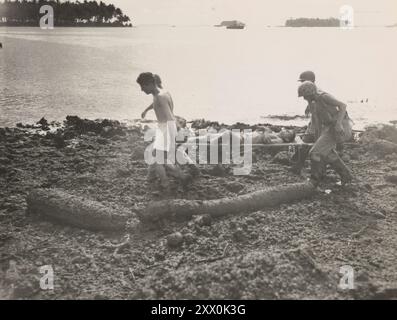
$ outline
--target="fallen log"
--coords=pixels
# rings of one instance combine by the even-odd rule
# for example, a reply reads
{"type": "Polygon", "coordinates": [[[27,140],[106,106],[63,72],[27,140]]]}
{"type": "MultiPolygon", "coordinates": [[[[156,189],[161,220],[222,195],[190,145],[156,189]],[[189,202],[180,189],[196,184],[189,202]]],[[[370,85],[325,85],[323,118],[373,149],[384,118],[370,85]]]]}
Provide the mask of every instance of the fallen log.
{"type": "Polygon", "coordinates": [[[190,218],[194,215],[198,215],[207,214],[216,217],[231,214],[236,214],[249,211],[255,211],[263,208],[276,206],[281,204],[303,199],[308,198],[314,194],[316,189],[309,181],[304,183],[300,183],[274,187],[250,193],[233,198],[227,198],[212,200],[167,200],[154,202],[150,204],[143,210],[137,213],[142,221],[154,221],[160,219],[164,219],[185,220],[190,218]]]}
{"type": "Polygon", "coordinates": [[[53,220],[73,226],[96,231],[114,231],[126,229],[127,221],[132,227],[140,222],[136,217],[135,214],[124,209],[120,210],[116,210],[109,208],[98,202],[75,196],[57,189],[39,189],[31,192],[27,198],[27,213],[32,214],[45,216],[53,220]]]}

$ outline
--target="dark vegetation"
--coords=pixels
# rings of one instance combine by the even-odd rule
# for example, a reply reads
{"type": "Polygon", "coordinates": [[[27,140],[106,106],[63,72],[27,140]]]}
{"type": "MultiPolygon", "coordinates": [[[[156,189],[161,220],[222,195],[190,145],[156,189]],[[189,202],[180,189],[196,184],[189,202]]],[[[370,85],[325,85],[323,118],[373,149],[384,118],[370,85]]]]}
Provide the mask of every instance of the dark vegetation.
{"type": "Polygon", "coordinates": [[[340,20],[335,18],[319,19],[321,18],[294,18],[296,19],[291,18],[286,21],[285,26],[288,27],[336,27],[340,26],[340,20]]]}
{"type": "Polygon", "coordinates": [[[105,4],[104,2],[90,1],[79,2],[79,1],[72,2],[68,1],[62,2],[58,0],[54,1],[34,0],[16,0],[14,1],[6,0],[0,3],[0,26],[39,26],[39,22],[43,14],[40,14],[40,8],[44,5],[50,5],[54,10],[54,26],[87,26],[91,27],[104,26],[112,26],[119,27],[132,26],[130,18],[123,13],[121,9],[116,7],[112,4],[105,4]]]}

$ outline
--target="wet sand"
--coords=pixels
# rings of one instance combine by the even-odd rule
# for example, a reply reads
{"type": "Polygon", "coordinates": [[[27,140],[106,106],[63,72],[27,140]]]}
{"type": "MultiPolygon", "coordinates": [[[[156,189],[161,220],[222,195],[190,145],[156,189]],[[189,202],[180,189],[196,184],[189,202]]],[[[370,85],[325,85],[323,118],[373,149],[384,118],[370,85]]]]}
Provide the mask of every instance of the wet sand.
{"type": "MultiPolygon", "coordinates": [[[[65,125],[44,122],[32,127],[0,128],[0,298],[33,299],[178,299],[305,299],[310,298],[331,299],[397,298],[397,201],[396,177],[397,173],[397,128],[367,130],[356,142],[344,147],[343,158],[358,180],[351,185],[342,187],[337,184],[338,177],[329,168],[327,177],[313,198],[269,209],[216,218],[204,215],[180,222],[165,220],[143,225],[139,230],[113,233],[92,232],[52,222],[43,217],[26,214],[26,198],[31,191],[40,188],[58,188],[70,194],[95,200],[115,210],[137,210],[156,200],[179,198],[201,200],[234,197],[271,186],[305,181],[308,177],[308,162],[303,176],[291,174],[285,154],[255,153],[252,173],[247,176],[234,176],[230,166],[199,165],[201,173],[186,190],[173,180],[171,194],[163,196],[156,185],[146,181],[147,167],[143,158],[144,146],[142,124],[126,126],[114,121],[86,121],[71,117],[65,125]],[[55,273],[54,291],[42,291],[39,286],[40,275],[38,267],[51,264],[55,273]],[[337,287],[341,278],[340,269],[343,265],[353,266],[355,273],[355,290],[342,290],[337,287]]],[[[195,127],[206,127],[209,123],[201,122],[195,127]]],[[[237,123],[236,128],[248,127],[237,123]]],[[[302,133],[305,128],[295,128],[302,133]]]]}

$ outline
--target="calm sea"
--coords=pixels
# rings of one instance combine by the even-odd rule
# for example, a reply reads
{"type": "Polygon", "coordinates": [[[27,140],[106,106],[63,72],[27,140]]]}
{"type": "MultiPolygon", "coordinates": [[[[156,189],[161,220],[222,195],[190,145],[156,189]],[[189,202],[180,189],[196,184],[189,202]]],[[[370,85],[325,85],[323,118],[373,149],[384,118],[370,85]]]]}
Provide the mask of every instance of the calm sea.
{"type": "MultiPolygon", "coordinates": [[[[135,81],[140,72],[151,71],[160,75],[166,88],[172,93],[175,104],[175,113],[188,119],[203,118],[229,123],[238,121],[251,123],[270,122],[267,115],[289,115],[304,114],[305,102],[297,97],[298,76],[300,72],[309,69],[316,71],[318,86],[349,104],[349,111],[358,129],[369,123],[384,122],[397,119],[397,28],[357,28],[353,30],[334,28],[248,28],[244,30],[229,30],[211,27],[187,27],[143,26],[130,29],[108,28],[57,28],[47,31],[36,28],[0,28],[0,40],[3,44],[0,54],[0,126],[37,121],[43,116],[50,120],[63,120],[67,114],[91,118],[109,118],[127,120],[138,118],[144,108],[151,104],[151,98],[141,92],[135,81]]],[[[299,124],[307,121],[294,121],[299,124]]],[[[149,118],[155,119],[152,113],[149,118]]]]}

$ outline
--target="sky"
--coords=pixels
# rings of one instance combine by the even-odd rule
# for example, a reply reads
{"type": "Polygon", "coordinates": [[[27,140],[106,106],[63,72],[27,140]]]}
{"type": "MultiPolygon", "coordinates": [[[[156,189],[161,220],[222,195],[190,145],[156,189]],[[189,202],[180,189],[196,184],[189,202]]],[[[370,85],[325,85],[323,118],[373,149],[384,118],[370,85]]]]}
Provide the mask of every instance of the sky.
{"type": "Polygon", "coordinates": [[[397,23],[397,0],[139,0],[102,0],[107,3],[112,3],[121,8],[133,21],[133,25],[152,24],[189,25],[214,25],[223,20],[239,20],[251,25],[284,25],[285,20],[291,17],[317,17],[322,18],[339,17],[339,10],[342,5],[351,5],[354,10],[354,25],[367,26],[389,25],[397,23]]]}

